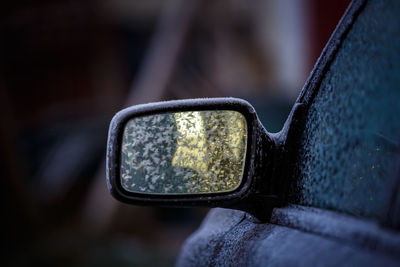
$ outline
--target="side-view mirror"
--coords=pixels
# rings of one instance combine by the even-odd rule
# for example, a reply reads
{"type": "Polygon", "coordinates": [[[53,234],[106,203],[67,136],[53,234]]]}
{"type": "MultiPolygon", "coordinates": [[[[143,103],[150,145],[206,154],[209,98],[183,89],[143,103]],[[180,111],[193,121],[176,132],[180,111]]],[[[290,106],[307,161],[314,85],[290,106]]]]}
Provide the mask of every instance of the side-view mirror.
{"type": "Polygon", "coordinates": [[[278,200],[276,185],[272,180],[274,153],[276,145],[273,136],[266,131],[260,122],[253,107],[244,100],[232,98],[216,98],[160,102],[134,106],[123,110],[116,114],[110,123],[107,151],[107,182],[109,190],[116,199],[128,203],[140,205],[158,205],[170,207],[187,206],[227,207],[253,212],[258,203],[265,203],[278,200]]]}

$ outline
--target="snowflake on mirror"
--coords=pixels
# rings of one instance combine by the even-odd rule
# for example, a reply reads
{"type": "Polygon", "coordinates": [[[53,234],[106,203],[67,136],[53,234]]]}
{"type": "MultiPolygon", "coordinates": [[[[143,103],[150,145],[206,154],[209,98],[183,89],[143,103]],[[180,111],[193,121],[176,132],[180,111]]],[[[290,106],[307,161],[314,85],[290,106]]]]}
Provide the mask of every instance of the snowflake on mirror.
{"type": "Polygon", "coordinates": [[[242,180],[247,142],[247,125],[244,116],[237,111],[220,110],[218,111],[197,111],[170,113],[161,114],[139,117],[132,119],[126,124],[123,135],[120,176],[122,186],[128,191],[139,193],[158,194],[176,194],[217,193],[231,191],[237,188],[242,180]]]}

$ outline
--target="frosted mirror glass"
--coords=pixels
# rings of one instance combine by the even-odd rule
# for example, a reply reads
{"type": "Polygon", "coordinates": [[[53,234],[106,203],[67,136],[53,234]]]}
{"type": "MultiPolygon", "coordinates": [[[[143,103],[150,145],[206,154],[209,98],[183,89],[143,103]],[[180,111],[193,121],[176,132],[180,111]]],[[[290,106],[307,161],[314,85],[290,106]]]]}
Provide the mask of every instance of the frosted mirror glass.
{"type": "Polygon", "coordinates": [[[236,189],[240,185],[243,174],[246,154],[247,140],[247,127],[246,120],[242,114],[236,111],[226,110],[215,110],[211,111],[191,111],[159,114],[139,117],[129,120],[124,128],[121,153],[120,177],[122,186],[125,190],[136,193],[157,194],[202,194],[228,192],[236,189]]]}

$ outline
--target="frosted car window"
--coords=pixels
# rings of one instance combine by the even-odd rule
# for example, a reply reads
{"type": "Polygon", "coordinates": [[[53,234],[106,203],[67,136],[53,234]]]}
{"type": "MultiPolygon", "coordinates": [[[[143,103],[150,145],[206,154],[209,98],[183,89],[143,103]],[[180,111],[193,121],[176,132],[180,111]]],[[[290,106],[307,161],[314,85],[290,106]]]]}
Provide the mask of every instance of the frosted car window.
{"type": "Polygon", "coordinates": [[[297,203],[347,212],[351,214],[372,217],[378,217],[381,213],[387,183],[390,176],[395,151],[397,150],[400,133],[400,24],[398,17],[400,10],[400,2],[396,0],[390,1],[369,1],[365,9],[352,27],[332,63],[308,112],[297,160],[297,169],[294,176],[295,181],[291,193],[291,201],[297,203]]]}

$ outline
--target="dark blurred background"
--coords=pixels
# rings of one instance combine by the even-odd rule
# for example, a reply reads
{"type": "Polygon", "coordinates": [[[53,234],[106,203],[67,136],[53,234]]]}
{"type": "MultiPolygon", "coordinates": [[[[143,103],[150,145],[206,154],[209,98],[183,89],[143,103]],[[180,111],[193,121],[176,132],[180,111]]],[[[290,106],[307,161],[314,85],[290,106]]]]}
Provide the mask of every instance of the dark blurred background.
{"type": "Polygon", "coordinates": [[[130,206],[119,203],[111,197],[106,188],[104,162],[108,124],[114,113],[124,107],[141,103],[172,99],[231,96],[247,99],[254,105],[267,129],[275,133],[280,129],[309,73],[349,2],[342,0],[258,0],[252,1],[226,0],[217,1],[183,0],[154,0],[140,1],[122,0],[38,1],[2,1],[0,12],[0,155],[1,239],[3,256],[0,265],[25,266],[39,265],[76,266],[164,266],[173,265],[183,242],[200,224],[208,209],[173,209],[130,206]]]}

